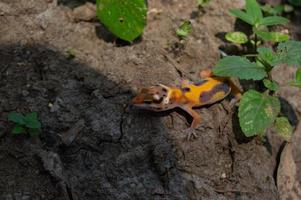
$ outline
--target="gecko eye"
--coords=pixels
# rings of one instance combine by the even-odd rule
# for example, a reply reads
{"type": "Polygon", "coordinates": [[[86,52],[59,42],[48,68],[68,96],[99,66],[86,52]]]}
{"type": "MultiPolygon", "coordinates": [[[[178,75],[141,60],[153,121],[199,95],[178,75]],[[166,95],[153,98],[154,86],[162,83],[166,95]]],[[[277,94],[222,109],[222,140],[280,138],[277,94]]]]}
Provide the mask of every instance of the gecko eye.
{"type": "Polygon", "coordinates": [[[163,103],[165,104],[169,104],[169,98],[164,98],[163,103]]]}

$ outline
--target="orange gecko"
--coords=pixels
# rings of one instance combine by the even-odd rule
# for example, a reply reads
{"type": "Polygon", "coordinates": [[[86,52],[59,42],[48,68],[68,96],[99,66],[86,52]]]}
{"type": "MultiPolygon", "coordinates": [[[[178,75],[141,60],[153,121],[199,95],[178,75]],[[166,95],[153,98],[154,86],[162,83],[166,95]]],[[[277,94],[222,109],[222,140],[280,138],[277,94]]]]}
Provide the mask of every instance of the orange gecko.
{"type": "Polygon", "coordinates": [[[180,108],[187,112],[193,119],[190,127],[185,131],[188,133],[187,137],[188,141],[192,136],[196,137],[195,130],[201,121],[201,117],[193,108],[215,103],[223,99],[231,93],[234,95],[237,100],[240,99],[241,94],[239,89],[235,86],[229,78],[222,77],[218,77],[214,76],[211,70],[207,69],[202,71],[200,75],[202,79],[198,83],[193,83],[187,80],[182,80],[180,87],[169,87],[161,84],[142,89],[138,95],[131,100],[130,106],[131,108],[138,109],[148,110],[157,112],[169,110],[176,108],[180,108]]]}

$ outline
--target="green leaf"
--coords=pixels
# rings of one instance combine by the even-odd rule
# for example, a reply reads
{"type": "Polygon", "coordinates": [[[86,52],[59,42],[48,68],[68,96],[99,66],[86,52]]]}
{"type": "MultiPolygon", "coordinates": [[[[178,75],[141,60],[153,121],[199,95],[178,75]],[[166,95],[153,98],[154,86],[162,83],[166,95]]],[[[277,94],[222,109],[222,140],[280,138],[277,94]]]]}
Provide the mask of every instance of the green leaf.
{"type": "Polygon", "coordinates": [[[301,67],[301,42],[299,41],[285,41],[287,42],[280,43],[277,48],[278,63],[286,64],[294,66],[298,66],[301,67]]]}
{"type": "Polygon", "coordinates": [[[259,23],[260,23],[260,25],[270,26],[274,25],[285,24],[289,22],[290,21],[286,18],[278,16],[271,16],[263,18],[262,18],[259,23]]]}
{"type": "Polygon", "coordinates": [[[187,37],[187,36],[191,31],[191,22],[187,20],[188,21],[184,21],[179,27],[176,31],[177,36],[181,37],[185,38],[183,37],[187,37]]]}
{"type": "Polygon", "coordinates": [[[252,16],[250,16],[245,12],[242,11],[238,9],[230,9],[229,12],[232,16],[236,17],[247,23],[251,25],[253,25],[253,21],[252,16]]]}
{"type": "Polygon", "coordinates": [[[16,125],[12,130],[12,134],[17,135],[21,134],[26,132],[25,128],[21,125],[16,125]]]}
{"type": "Polygon", "coordinates": [[[242,57],[236,56],[228,56],[223,58],[222,58],[213,69],[213,73],[218,76],[232,77],[236,77],[240,79],[247,79],[260,80],[267,76],[265,69],[259,66],[255,63],[250,62],[248,59],[242,57]]]}
{"type": "Polygon", "coordinates": [[[289,84],[296,87],[300,87],[301,89],[301,69],[299,69],[297,71],[296,70],[295,79],[289,82],[289,84]]]}
{"type": "Polygon", "coordinates": [[[242,32],[228,32],[225,36],[226,40],[227,40],[236,44],[244,44],[248,42],[248,38],[246,34],[242,32]]]}
{"type": "Polygon", "coordinates": [[[277,134],[281,136],[284,140],[289,141],[290,141],[293,131],[293,128],[286,117],[279,117],[276,119],[275,126],[277,134]]]}
{"type": "Polygon", "coordinates": [[[32,128],[28,129],[28,132],[31,137],[33,137],[39,135],[40,131],[40,129],[30,129],[32,128]]]}
{"type": "Polygon", "coordinates": [[[14,122],[18,124],[24,124],[24,116],[20,113],[15,112],[11,112],[10,114],[9,112],[8,119],[8,120],[14,122]]]}
{"type": "Polygon", "coordinates": [[[248,137],[253,136],[265,132],[266,128],[270,127],[274,122],[276,118],[280,111],[280,102],[278,98],[264,94],[262,94],[254,90],[250,90],[243,94],[240,102],[238,116],[240,125],[244,134],[248,137]]]}
{"type": "Polygon", "coordinates": [[[41,128],[41,124],[38,119],[37,114],[38,113],[32,112],[34,113],[30,113],[26,115],[24,120],[25,122],[26,127],[34,129],[39,129],[41,128]]]}
{"type": "Polygon", "coordinates": [[[259,31],[254,32],[261,38],[266,41],[279,42],[283,42],[288,40],[289,39],[289,35],[278,32],[271,32],[259,31]]]}
{"type": "Polygon", "coordinates": [[[257,22],[258,24],[263,17],[260,5],[258,3],[256,0],[246,0],[246,11],[249,17],[250,15],[252,18],[253,25],[256,25],[257,22]]]}
{"type": "Polygon", "coordinates": [[[288,2],[292,5],[297,6],[301,6],[301,0],[288,0],[288,2]]]}
{"type": "Polygon", "coordinates": [[[269,90],[276,91],[279,89],[279,85],[274,81],[271,81],[267,79],[264,79],[263,82],[265,87],[269,89],[269,90]]]}
{"type": "Polygon", "coordinates": [[[99,19],[108,29],[110,31],[118,37],[122,39],[130,42],[132,41],[142,34],[143,31],[146,24],[146,18],[147,8],[144,0],[96,0],[97,6],[97,16],[99,19]]]}
{"type": "Polygon", "coordinates": [[[277,60],[277,58],[275,54],[271,48],[265,47],[261,47],[257,49],[258,54],[259,52],[258,58],[260,61],[268,64],[271,66],[273,66],[277,60]]]}

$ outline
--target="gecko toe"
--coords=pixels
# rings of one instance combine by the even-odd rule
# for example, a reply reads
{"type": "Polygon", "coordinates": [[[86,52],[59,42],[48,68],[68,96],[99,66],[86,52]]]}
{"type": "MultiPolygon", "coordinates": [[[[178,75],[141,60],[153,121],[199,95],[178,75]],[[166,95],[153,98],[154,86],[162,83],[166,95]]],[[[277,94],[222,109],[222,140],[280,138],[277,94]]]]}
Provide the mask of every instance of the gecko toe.
{"type": "Polygon", "coordinates": [[[189,128],[185,130],[184,129],[185,134],[187,134],[186,140],[189,141],[190,141],[194,138],[195,140],[197,137],[197,135],[194,129],[193,128],[189,128]]]}

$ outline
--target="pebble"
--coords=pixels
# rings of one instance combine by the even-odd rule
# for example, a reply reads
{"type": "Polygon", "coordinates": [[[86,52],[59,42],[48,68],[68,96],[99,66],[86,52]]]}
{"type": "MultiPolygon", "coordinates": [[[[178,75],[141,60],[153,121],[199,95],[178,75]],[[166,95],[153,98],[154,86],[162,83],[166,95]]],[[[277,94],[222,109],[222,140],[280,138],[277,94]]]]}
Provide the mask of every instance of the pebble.
{"type": "Polygon", "coordinates": [[[23,90],[22,93],[23,96],[25,97],[29,95],[29,92],[27,90],[23,90]]]}
{"type": "Polygon", "coordinates": [[[73,16],[75,21],[91,21],[96,18],[96,5],[93,4],[88,2],[88,3],[85,4],[81,6],[75,8],[72,12],[73,16]]]}

